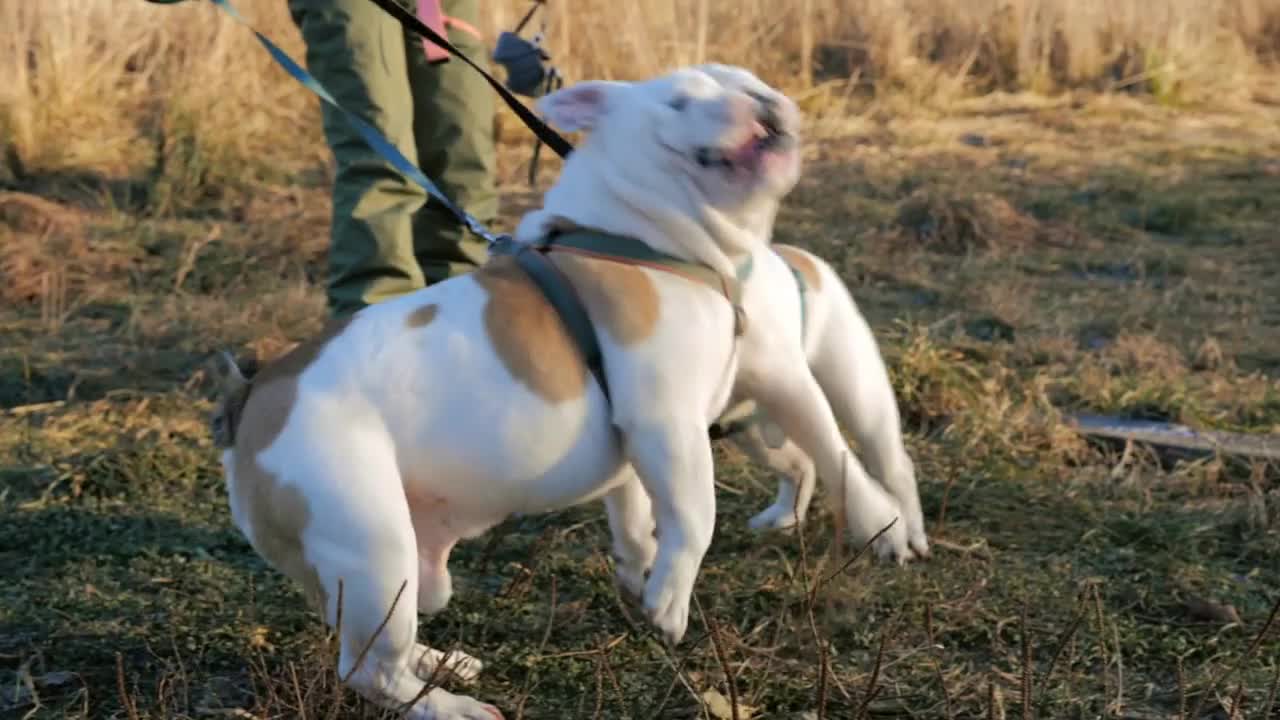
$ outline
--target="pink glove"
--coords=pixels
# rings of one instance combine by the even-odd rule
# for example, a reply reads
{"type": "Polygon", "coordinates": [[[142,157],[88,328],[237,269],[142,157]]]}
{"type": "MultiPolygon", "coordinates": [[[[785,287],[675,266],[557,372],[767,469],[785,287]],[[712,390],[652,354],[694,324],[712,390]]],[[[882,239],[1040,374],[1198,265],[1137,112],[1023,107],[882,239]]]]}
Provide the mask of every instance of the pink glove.
{"type": "MultiPolygon", "coordinates": [[[[418,0],[418,14],[422,22],[441,36],[447,38],[447,33],[445,25],[445,17],[443,13],[440,0],[418,0]]],[[[449,59],[448,51],[423,37],[422,42],[428,61],[434,63],[449,59]]]]}
{"type": "MultiPolygon", "coordinates": [[[[446,28],[455,28],[471,34],[477,39],[482,39],[481,34],[477,28],[459,19],[445,16],[442,11],[441,0],[418,0],[418,15],[422,22],[444,38],[448,39],[446,28]]],[[[422,42],[427,59],[432,63],[447,61],[449,57],[448,51],[423,37],[422,42]]]]}

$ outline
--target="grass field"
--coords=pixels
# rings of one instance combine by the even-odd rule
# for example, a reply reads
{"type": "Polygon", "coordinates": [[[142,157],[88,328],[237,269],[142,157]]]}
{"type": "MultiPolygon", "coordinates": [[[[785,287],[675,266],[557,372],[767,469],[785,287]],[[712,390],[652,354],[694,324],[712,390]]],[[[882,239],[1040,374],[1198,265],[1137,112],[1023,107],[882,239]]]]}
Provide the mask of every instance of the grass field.
{"type": "MultiPolygon", "coordinates": [[[[772,499],[774,481],[727,446],[717,448],[720,522],[696,589],[698,602],[686,643],[670,653],[612,587],[604,512],[594,506],[512,522],[454,552],[455,601],[421,630],[430,644],[463,647],[488,665],[470,693],[500,706],[508,718],[733,718],[777,718],[1280,718],[1280,551],[1280,467],[1228,456],[1175,457],[1081,440],[1064,414],[1100,412],[1252,433],[1280,433],[1280,71],[1273,65],[1280,11],[1264,1],[1175,3],[1145,19],[1167,36],[1112,33],[1096,57],[1181,53],[1179,62],[1123,72],[1089,70],[1086,18],[1110,12],[1112,30],[1138,6],[1116,0],[1064,18],[1063,2],[1010,2],[1022,24],[982,21],[991,4],[971,0],[887,5],[816,0],[785,5],[802,18],[761,59],[764,74],[794,90],[812,119],[804,179],[781,213],[777,239],[814,249],[840,270],[880,338],[903,409],[936,554],[929,562],[897,570],[860,560],[842,575],[826,559],[832,523],[819,512],[802,534],[754,536],[745,521],[772,499]],[[856,35],[868,49],[855,82],[787,64],[797,47],[823,53],[856,35]],[[1034,65],[1045,32],[1063,46],[1034,65]]],[[[293,585],[265,567],[232,526],[206,422],[213,390],[206,362],[222,346],[271,357],[320,327],[331,174],[310,98],[273,67],[248,34],[209,8],[55,2],[3,6],[0,68],[17,79],[0,97],[0,673],[0,718],[378,717],[334,679],[336,648],[293,585]]],[[[736,22],[762,22],[758,2],[734,19],[713,2],[699,33],[700,2],[663,2],[613,54],[591,42],[606,16],[590,2],[557,41],[572,44],[571,79],[718,55],[744,62],[736,22]],[[638,36],[688,16],[691,46],[653,48],[638,36]]],[[[524,181],[529,141],[508,116],[503,129],[504,227],[537,197],[524,181]]],[[[252,17],[298,52],[281,10],[254,4],[252,17]]],[[[544,152],[540,189],[557,166],[544,152]]],[[[506,2],[497,27],[522,6],[506,2]]]]}

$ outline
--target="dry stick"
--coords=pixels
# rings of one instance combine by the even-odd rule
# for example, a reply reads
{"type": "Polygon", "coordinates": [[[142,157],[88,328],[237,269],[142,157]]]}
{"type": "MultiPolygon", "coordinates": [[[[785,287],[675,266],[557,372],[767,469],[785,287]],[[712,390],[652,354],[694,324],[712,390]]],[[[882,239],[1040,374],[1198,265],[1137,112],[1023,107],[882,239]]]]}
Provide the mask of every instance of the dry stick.
{"type": "Polygon", "coordinates": [[[611,644],[601,648],[602,656],[601,654],[602,665],[605,673],[608,677],[615,693],[618,705],[621,706],[626,704],[625,697],[618,679],[609,660],[609,654],[612,648],[611,644]]]}
{"type": "Polygon", "coordinates": [[[1243,703],[1244,685],[1240,681],[1232,698],[1230,714],[1230,720],[1236,720],[1242,717],[1240,710],[1243,703]]]}
{"type": "Polygon", "coordinates": [[[1116,714],[1121,716],[1124,711],[1124,672],[1123,649],[1119,637],[1118,628],[1114,622],[1112,628],[1116,655],[1117,675],[1116,714]]]}
{"type": "Polygon", "coordinates": [[[828,644],[824,642],[819,644],[819,676],[817,706],[817,716],[818,720],[825,720],[828,689],[827,683],[829,672],[829,648],[828,644]]]}
{"type": "Polygon", "coordinates": [[[954,720],[954,715],[951,697],[944,677],[942,673],[940,664],[935,658],[932,663],[942,691],[946,710],[946,716],[947,720],[954,720]]]}
{"type": "Polygon", "coordinates": [[[603,653],[598,651],[595,672],[595,708],[592,717],[593,720],[599,720],[603,707],[603,653]]]}
{"type": "Polygon", "coordinates": [[[695,607],[699,614],[710,635],[714,652],[726,676],[730,696],[732,720],[740,720],[738,691],[736,681],[719,636],[719,625],[715,620],[704,613],[700,601],[695,593],[693,597],[695,607]]]}
{"type": "Polygon", "coordinates": [[[117,683],[122,705],[127,713],[130,720],[139,720],[139,717],[136,705],[127,692],[122,655],[117,652],[116,655],[117,677],[117,683]]]}
{"type": "Polygon", "coordinates": [[[956,479],[956,473],[951,473],[944,486],[942,499],[941,500],[937,518],[935,522],[939,533],[945,529],[945,523],[949,500],[949,496],[956,479]]]}
{"type": "Polygon", "coordinates": [[[1179,695],[1179,709],[1178,720],[1186,720],[1187,716],[1187,697],[1182,656],[1177,657],[1176,676],[1179,695]]]}
{"type": "Polygon", "coordinates": [[[364,660],[373,643],[385,628],[393,614],[396,606],[407,586],[407,580],[405,580],[398,591],[389,609],[376,629],[357,656],[355,663],[346,677],[342,678],[342,683],[345,685],[358,669],[364,660]]]}
{"type": "MultiPolygon", "coordinates": [[[[338,581],[338,594],[336,604],[336,618],[334,634],[338,644],[338,649],[340,654],[342,644],[341,637],[343,621],[344,599],[344,580],[339,576],[338,581]]],[[[328,720],[336,720],[341,703],[342,689],[342,682],[334,684],[334,695],[328,720]]]]}
{"type": "Polygon", "coordinates": [[[997,716],[995,698],[995,690],[993,680],[988,676],[987,685],[988,720],[996,720],[997,716]]]}
{"type": "Polygon", "coordinates": [[[1274,624],[1280,611],[1280,596],[1277,596],[1276,601],[1273,605],[1266,621],[1255,637],[1246,651],[1226,673],[1212,680],[1207,691],[1199,697],[1191,715],[1193,717],[1198,717],[1204,701],[1207,696],[1214,693],[1219,684],[1239,672],[1244,662],[1254,653],[1274,624]]]}
{"type": "Polygon", "coordinates": [[[176,644],[176,638],[171,632],[170,637],[172,650],[178,666],[179,675],[181,679],[183,690],[183,707],[190,708],[190,679],[182,658],[182,655],[176,644]]]}
{"type": "Polygon", "coordinates": [[[1021,614],[1021,688],[1022,716],[1024,720],[1031,720],[1031,707],[1032,685],[1031,652],[1027,602],[1024,595],[1022,603],[1021,614]]]}
{"type": "Polygon", "coordinates": [[[297,674],[295,664],[291,661],[288,665],[293,685],[296,701],[298,705],[299,717],[305,720],[306,716],[306,710],[302,695],[300,683],[297,674]]]}
{"type": "Polygon", "coordinates": [[[1082,622],[1087,609],[1080,607],[1056,647],[1047,669],[1040,682],[1041,689],[1040,694],[1040,703],[1042,707],[1046,701],[1049,688],[1049,681],[1065,649],[1074,637],[1082,622]]]}
{"type": "Polygon", "coordinates": [[[1264,710],[1260,717],[1264,719],[1271,717],[1278,695],[1280,695],[1280,663],[1276,667],[1275,676],[1270,687],[1264,710]]]}
{"type": "Polygon", "coordinates": [[[773,672],[776,659],[776,651],[784,625],[784,618],[786,614],[786,606],[783,602],[779,606],[778,616],[774,623],[774,632],[769,646],[775,650],[767,655],[765,667],[757,684],[756,690],[752,692],[751,704],[757,704],[761,695],[765,690],[767,683],[773,672]]]}
{"type": "Polygon", "coordinates": [[[871,676],[861,704],[855,716],[860,720],[868,714],[870,704],[878,692],[878,682],[887,643],[890,636],[890,630],[895,629],[902,614],[898,613],[893,616],[888,625],[882,631],[878,648],[871,676]]]}
{"type": "MultiPolygon", "coordinates": [[[[541,640],[534,654],[531,664],[536,662],[543,652],[551,634],[557,605],[557,582],[556,575],[551,575],[550,604],[546,626],[541,640]]],[[[518,720],[523,717],[523,708],[534,687],[532,683],[534,676],[532,670],[527,676],[520,693],[516,718],[518,720]]]]}
{"type": "Polygon", "coordinates": [[[926,602],[924,606],[924,616],[927,641],[931,648],[936,645],[933,617],[933,610],[931,602],[926,602]]]}
{"type": "Polygon", "coordinates": [[[814,588],[813,593],[815,597],[818,590],[828,584],[837,576],[843,573],[855,562],[866,553],[873,543],[896,524],[899,518],[895,517],[895,519],[872,536],[859,550],[856,554],[843,563],[841,567],[829,575],[814,588]]]}
{"type": "Polygon", "coordinates": [[[656,720],[662,717],[661,713],[670,697],[677,683],[683,684],[694,700],[701,703],[700,699],[683,673],[684,668],[691,658],[693,649],[706,638],[705,634],[689,644],[690,650],[681,657],[678,664],[674,660],[664,644],[660,642],[656,643],[663,650],[663,657],[674,670],[673,678],[655,712],[651,717],[656,720]]]}
{"type": "Polygon", "coordinates": [[[254,649],[254,654],[260,666],[262,675],[266,681],[269,707],[275,707],[283,704],[278,695],[276,686],[272,679],[268,664],[262,652],[261,647],[255,645],[254,649]]]}
{"type": "Polygon", "coordinates": [[[1110,661],[1109,651],[1105,636],[1105,628],[1104,615],[1101,598],[1096,585],[1091,585],[1095,611],[1098,625],[1098,640],[1101,650],[1103,665],[1102,671],[1103,693],[1103,712],[1104,716],[1108,714],[1110,691],[1108,668],[1110,661]]]}

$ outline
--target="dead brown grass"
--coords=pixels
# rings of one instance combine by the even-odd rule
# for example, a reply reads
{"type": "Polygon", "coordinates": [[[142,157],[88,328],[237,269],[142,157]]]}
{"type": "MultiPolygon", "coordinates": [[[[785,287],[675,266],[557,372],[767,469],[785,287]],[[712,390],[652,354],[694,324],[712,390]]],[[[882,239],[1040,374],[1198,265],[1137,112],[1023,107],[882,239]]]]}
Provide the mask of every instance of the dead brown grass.
{"type": "MultiPolygon", "coordinates": [[[[793,0],[787,2],[675,0],[619,5],[601,0],[549,4],[549,48],[570,79],[642,77],[679,64],[712,59],[749,66],[773,82],[798,91],[817,82],[800,96],[811,114],[845,115],[850,94],[862,90],[905,92],[916,99],[944,100],[969,91],[1091,89],[1148,92],[1171,101],[1244,97],[1267,84],[1280,44],[1280,3],[1258,0],[793,0]]],[[[116,176],[144,171],[160,176],[153,206],[189,202],[204,189],[315,160],[322,151],[314,99],[274,64],[252,35],[211,4],[193,1],[171,6],[101,0],[49,0],[39,3],[5,3],[0,9],[0,78],[1,182],[40,172],[91,169],[116,176]]],[[[297,59],[303,47],[283,2],[239,2],[240,12],[297,59]]],[[[487,3],[486,34],[511,27],[527,7],[525,0],[487,3]]]]}

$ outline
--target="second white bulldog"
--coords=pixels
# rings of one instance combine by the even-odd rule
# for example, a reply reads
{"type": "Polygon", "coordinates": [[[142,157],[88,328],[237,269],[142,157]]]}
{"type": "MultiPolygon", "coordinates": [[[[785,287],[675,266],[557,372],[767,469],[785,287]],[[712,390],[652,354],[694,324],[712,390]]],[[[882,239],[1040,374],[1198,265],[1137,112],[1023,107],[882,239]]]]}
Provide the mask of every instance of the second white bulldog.
{"type": "MultiPolygon", "coordinates": [[[[515,238],[522,243],[541,243],[556,232],[580,228],[621,237],[717,273],[722,285],[702,283],[663,268],[554,245],[544,252],[581,299],[598,342],[605,384],[598,383],[562,316],[512,255],[500,255],[475,272],[363,310],[245,379],[232,362],[215,422],[234,523],[272,566],[300,583],[331,626],[341,610],[339,672],[364,697],[422,720],[488,720],[501,715],[493,705],[424,684],[445,658],[417,640],[417,612],[438,613],[451,597],[448,557],[457,541],[476,537],[514,513],[543,512],[604,498],[620,535],[656,520],[657,542],[641,537],[629,587],[642,597],[647,616],[673,644],[686,632],[690,595],[716,520],[712,452],[706,430],[736,396],[753,398],[814,463],[831,506],[858,541],[894,524],[875,544],[878,556],[904,562],[915,554],[901,501],[872,481],[846,445],[808,357],[795,316],[800,310],[790,271],[768,245],[777,206],[799,177],[798,112],[792,103],[742,70],[712,66],[682,70],[646,82],[584,82],[542,98],[539,109],[565,130],[587,132],[540,209],[523,219],[515,238]]],[[[465,656],[460,675],[474,674],[480,663],[465,656]]]]}
{"type": "MultiPolygon", "coordinates": [[[[793,319],[803,332],[805,349],[810,365],[842,425],[852,432],[870,472],[902,505],[912,551],[921,556],[928,556],[928,542],[919,500],[914,465],[905,447],[900,413],[888,373],[872,331],[839,275],[819,256],[798,247],[775,243],[773,247],[796,275],[796,287],[803,310],[793,319]]],[[[817,482],[813,460],[749,399],[734,404],[718,422],[730,441],[746,450],[757,461],[780,473],[776,501],[751,519],[748,526],[756,530],[789,528],[804,520],[817,482]]]]}

